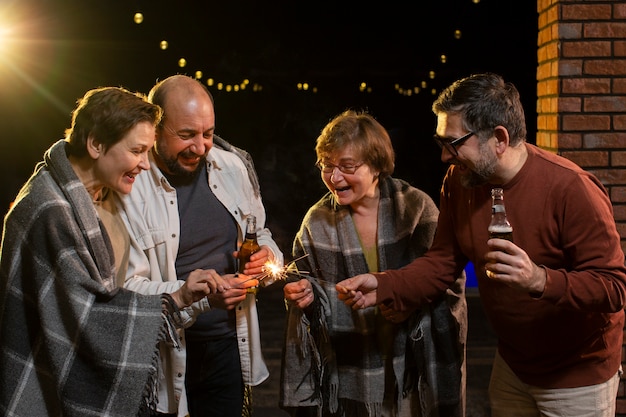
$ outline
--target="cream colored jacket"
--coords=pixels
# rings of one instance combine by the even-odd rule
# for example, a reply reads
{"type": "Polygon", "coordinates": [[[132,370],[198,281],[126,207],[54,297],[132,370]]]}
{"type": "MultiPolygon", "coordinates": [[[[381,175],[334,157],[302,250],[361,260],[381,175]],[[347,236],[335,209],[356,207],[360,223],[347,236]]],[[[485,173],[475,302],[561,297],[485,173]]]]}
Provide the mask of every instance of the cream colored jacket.
{"type": "MultiPolygon", "coordinates": [[[[123,197],[122,216],[131,236],[131,246],[127,278],[124,287],[145,294],[157,294],[175,291],[185,282],[176,278],[175,263],[179,242],[179,218],[176,192],[159,169],[150,153],[151,170],[137,176],[131,193],[123,197]]],[[[259,229],[257,235],[259,244],[270,246],[275,257],[282,265],[283,255],[265,225],[265,210],[260,196],[256,196],[245,165],[237,155],[213,146],[207,159],[208,184],[213,192],[238,223],[240,240],[245,227],[246,215],[255,214],[259,229]]],[[[245,384],[255,386],[264,381],[269,375],[261,350],[258,318],[255,294],[249,294],[246,300],[236,307],[236,327],[239,344],[243,380],[245,384]]],[[[161,342],[160,348],[161,358],[158,411],[165,413],[177,412],[180,417],[188,415],[184,383],[186,359],[185,340],[181,336],[182,348],[178,350],[161,342]]],[[[209,302],[205,298],[183,311],[187,327],[194,323],[197,314],[210,310],[209,302]]],[[[178,336],[185,335],[181,329],[178,336]]]]}

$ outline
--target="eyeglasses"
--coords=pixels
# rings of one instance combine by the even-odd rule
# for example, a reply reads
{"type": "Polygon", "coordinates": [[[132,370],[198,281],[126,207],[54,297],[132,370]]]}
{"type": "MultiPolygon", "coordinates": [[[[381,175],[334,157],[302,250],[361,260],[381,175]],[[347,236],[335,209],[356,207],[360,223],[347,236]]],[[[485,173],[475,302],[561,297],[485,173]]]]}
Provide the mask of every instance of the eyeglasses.
{"type": "Polygon", "coordinates": [[[445,148],[449,153],[455,156],[458,156],[458,152],[456,146],[459,146],[465,141],[475,134],[474,132],[470,132],[465,135],[459,138],[451,140],[447,140],[435,134],[433,138],[439,147],[443,149],[445,148]]]}
{"type": "Polygon", "coordinates": [[[355,173],[358,168],[365,164],[361,162],[354,164],[340,165],[336,165],[324,162],[319,161],[316,163],[316,167],[325,174],[330,174],[334,172],[335,168],[340,169],[338,170],[344,174],[351,175],[355,173]]]}

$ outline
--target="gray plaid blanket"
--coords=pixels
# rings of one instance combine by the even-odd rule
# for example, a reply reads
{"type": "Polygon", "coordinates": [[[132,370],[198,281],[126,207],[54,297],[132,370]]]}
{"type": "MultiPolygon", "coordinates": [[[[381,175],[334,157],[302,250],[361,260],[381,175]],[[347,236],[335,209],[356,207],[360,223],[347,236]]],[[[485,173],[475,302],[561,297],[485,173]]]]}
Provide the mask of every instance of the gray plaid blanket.
{"type": "MultiPolygon", "coordinates": [[[[466,308],[464,293],[465,276],[459,277],[454,289],[437,301],[415,313],[405,323],[395,325],[383,319],[375,307],[353,312],[337,298],[335,283],[346,278],[369,271],[348,206],[338,206],[332,195],[328,193],[308,211],[294,242],[293,259],[308,255],[297,263],[299,270],[310,272],[316,301],[304,311],[291,305],[288,309],[285,345],[283,349],[280,406],[294,416],[300,407],[310,407],[316,416],[380,416],[389,383],[384,377],[391,373],[385,369],[386,356],[392,357],[395,392],[390,396],[399,400],[408,396],[418,397],[423,417],[462,416],[464,385],[462,374],[464,363],[466,308]]],[[[378,266],[380,271],[399,268],[425,253],[430,246],[436,229],[438,211],[433,201],[423,192],[398,179],[387,178],[380,182],[380,198],[378,220],[378,266]]]]}
{"type": "Polygon", "coordinates": [[[110,242],[100,222],[89,195],[73,171],[65,153],[66,142],[60,140],[50,148],[18,195],[14,205],[5,218],[0,260],[0,416],[135,416],[144,408],[151,395],[149,379],[153,374],[158,357],[156,346],[163,327],[161,297],[141,295],[116,287],[110,242]]]}

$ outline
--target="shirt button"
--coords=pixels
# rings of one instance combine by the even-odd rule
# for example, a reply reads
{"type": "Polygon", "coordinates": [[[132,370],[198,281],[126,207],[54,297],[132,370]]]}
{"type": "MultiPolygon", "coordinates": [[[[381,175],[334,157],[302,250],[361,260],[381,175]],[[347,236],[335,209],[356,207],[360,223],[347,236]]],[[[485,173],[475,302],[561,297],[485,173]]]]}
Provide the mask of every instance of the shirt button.
{"type": "Polygon", "coordinates": [[[183,375],[183,374],[179,372],[177,375],[178,377],[182,377],[183,375]]]}
{"type": "Polygon", "coordinates": [[[213,188],[217,189],[215,188],[218,188],[216,184],[215,185],[214,183],[213,188]]]}
{"type": "Polygon", "coordinates": [[[242,338],[242,342],[244,342],[245,344],[246,340],[245,338],[244,338],[242,338]]]}
{"type": "Polygon", "coordinates": [[[171,236],[172,238],[176,238],[176,234],[172,234],[171,236]]]}

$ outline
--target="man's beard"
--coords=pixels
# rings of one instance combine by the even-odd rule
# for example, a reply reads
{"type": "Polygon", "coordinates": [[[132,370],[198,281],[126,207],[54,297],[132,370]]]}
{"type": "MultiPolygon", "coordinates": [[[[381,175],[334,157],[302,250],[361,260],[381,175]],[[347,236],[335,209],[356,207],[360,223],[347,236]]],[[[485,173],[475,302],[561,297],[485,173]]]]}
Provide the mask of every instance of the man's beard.
{"type": "Polygon", "coordinates": [[[481,158],[477,161],[473,170],[468,170],[468,172],[462,175],[460,179],[462,185],[466,188],[472,188],[486,184],[496,171],[497,159],[496,155],[487,148],[487,142],[480,145],[480,152],[481,158]]]}
{"type": "Polygon", "coordinates": [[[189,180],[195,178],[202,168],[202,167],[206,162],[206,158],[207,154],[203,155],[200,159],[195,169],[191,171],[185,169],[178,161],[177,157],[182,154],[183,155],[198,156],[190,152],[183,152],[174,156],[170,158],[166,158],[162,155],[164,155],[157,142],[157,152],[170,175],[178,177],[181,180],[189,180]]]}

